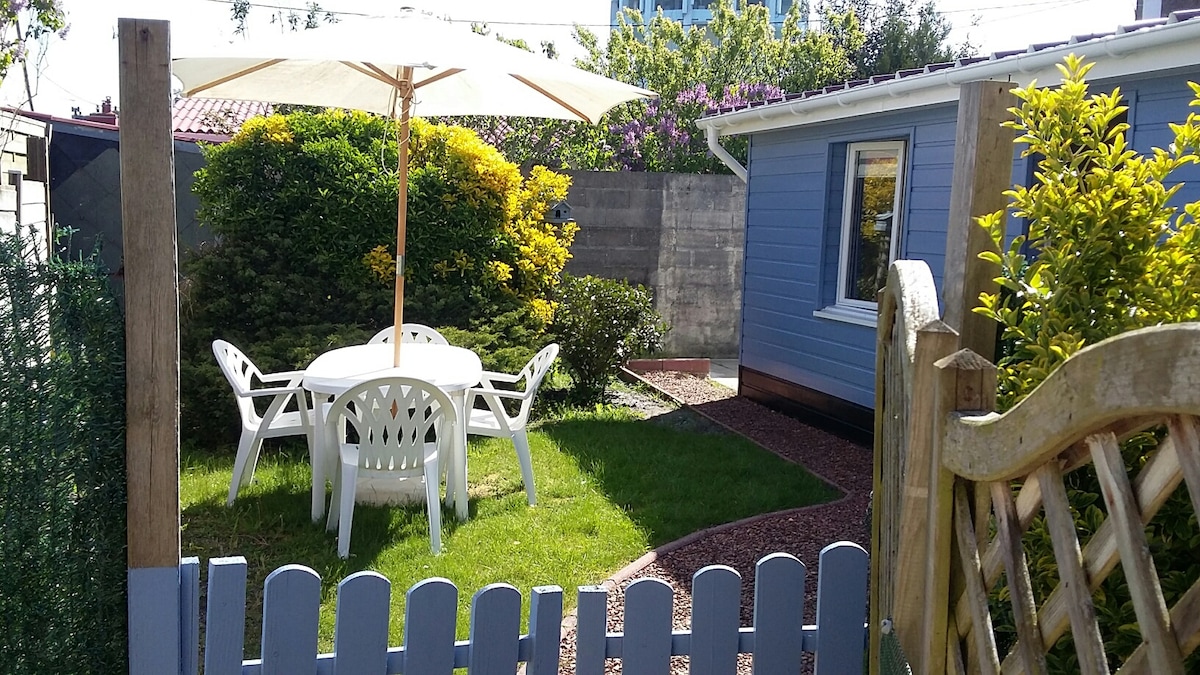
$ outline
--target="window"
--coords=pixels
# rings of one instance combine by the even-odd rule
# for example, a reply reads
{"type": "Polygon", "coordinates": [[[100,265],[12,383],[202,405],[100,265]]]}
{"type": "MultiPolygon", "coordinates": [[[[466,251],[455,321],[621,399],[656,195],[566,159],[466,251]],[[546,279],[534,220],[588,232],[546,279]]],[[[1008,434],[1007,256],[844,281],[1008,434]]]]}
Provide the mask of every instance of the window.
{"type": "Polygon", "coordinates": [[[677,11],[683,9],[683,0],[659,0],[657,3],[658,8],[664,11],[677,11]]]}
{"type": "Polygon", "coordinates": [[[847,310],[874,325],[877,292],[885,285],[890,262],[897,256],[901,227],[901,202],[905,147],[903,140],[849,144],[847,151],[847,162],[841,230],[840,257],[838,269],[836,309],[847,310]]]}

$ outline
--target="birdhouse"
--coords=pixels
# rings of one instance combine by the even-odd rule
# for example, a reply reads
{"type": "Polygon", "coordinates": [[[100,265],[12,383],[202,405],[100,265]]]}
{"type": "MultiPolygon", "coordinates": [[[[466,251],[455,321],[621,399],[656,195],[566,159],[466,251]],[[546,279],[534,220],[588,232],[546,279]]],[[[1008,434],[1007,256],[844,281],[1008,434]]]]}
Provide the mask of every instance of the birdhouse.
{"type": "Polygon", "coordinates": [[[565,200],[556,203],[551,206],[545,219],[548,223],[559,224],[572,220],[571,207],[565,200]]]}

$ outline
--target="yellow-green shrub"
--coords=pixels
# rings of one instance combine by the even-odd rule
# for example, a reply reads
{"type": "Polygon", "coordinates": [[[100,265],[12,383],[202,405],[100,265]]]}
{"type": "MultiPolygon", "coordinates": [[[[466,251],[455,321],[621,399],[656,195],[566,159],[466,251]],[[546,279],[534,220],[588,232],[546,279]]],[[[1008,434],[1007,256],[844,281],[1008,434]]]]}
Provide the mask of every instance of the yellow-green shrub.
{"type": "MultiPolygon", "coordinates": [[[[213,363],[209,345],[217,336],[235,342],[265,369],[298,368],[300,356],[354,339],[392,323],[396,230],[397,168],[396,123],[363,113],[332,110],[317,114],[302,112],[252,119],[228,143],[204,148],[207,165],[198,173],[194,188],[200,199],[199,219],[218,237],[184,264],[183,359],[185,424],[211,425],[213,419],[236,420],[232,409],[213,414],[212,402],[231,403],[213,363]]],[[[574,222],[557,227],[543,222],[550,205],[566,196],[570,178],[537,167],[523,178],[518,168],[468,130],[414,119],[412,126],[407,231],[405,320],[475,330],[507,312],[519,312],[544,329],[552,314],[552,292],[567,258],[576,229],[574,222]]]]}

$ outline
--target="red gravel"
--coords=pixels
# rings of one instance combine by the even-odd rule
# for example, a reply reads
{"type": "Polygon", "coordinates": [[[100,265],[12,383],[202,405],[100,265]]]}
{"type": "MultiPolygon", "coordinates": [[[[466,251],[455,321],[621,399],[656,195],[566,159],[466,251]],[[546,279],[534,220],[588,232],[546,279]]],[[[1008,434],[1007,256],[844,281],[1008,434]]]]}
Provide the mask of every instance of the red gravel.
{"type": "MultiPolygon", "coordinates": [[[[735,395],[732,390],[691,374],[656,372],[641,375],[644,379],[714,421],[790,461],[796,462],[840,489],[845,496],[827,504],[763,516],[726,527],[722,526],[664,546],[640,561],[644,566],[631,565],[604,582],[610,589],[608,600],[608,631],[620,631],[623,619],[622,590],[632,579],[655,576],[670,583],[675,590],[674,627],[678,630],[690,627],[691,577],[698,569],[711,564],[729,565],[742,575],[741,625],[752,625],[754,565],[763,556],[780,551],[793,554],[808,567],[805,622],[814,623],[819,552],[824,546],[847,539],[868,548],[870,537],[866,521],[872,478],[872,450],[808,425],[735,395]]],[[[574,616],[564,622],[562,672],[574,672],[574,616]]],[[[672,673],[682,675],[687,672],[687,657],[672,657],[672,673]]],[[[750,655],[739,656],[739,675],[750,675],[750,655]]],[[[605,672],[620,673],[620,661],[608,660],[605,672]]]]}

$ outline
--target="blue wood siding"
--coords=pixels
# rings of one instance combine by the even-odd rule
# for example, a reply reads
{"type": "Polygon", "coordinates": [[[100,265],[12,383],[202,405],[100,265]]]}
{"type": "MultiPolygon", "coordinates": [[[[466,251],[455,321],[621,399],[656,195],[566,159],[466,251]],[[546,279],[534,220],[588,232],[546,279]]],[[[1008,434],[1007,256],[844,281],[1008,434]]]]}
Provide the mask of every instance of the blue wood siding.
{"type": "MultiPolygon", "coordinates": [[[[1153,148],[1168,148],[1175,139],[1168,124],[1184,122],[1190,112],[1196,112],[1195,108],[1189,108],[1189,103],[1194,100],[1193,92],[1187,85],[1187,80],[1200,80],[1200,70],[1182,76],[1119,83],[1126,102],[1130,106],[1129,121],[1132,130],[1130,144],[1137,151],[1147,153],[1153,148]]],[[[1184,204],[1200,200],[1200,166],[1191,164],[1178,169],[1171,177],[1169,183],[1185,183],[1172,200],[1172,205],[1181,209],[1184,204]]],[[[1091,87],[1094,92],[1110,91],[1112,87],[1108,82],[1091,87]]]]}
{"type": "MultiPolygon", "coordinates": [[[[752,134],[750,146],[741,360],[743,366],[870,408],[874,403],[874,329],[813,316],[814,311],[833,304],[836,298],[842,204],[848,143],[898,139],[907,142],[900,257],[927,261],[941,289],[953,167],[957,104],[946,105],[866,116],[800,128],[752,134]]],[[[1185,121],[1193,95],[1185,81],[1200,79],[1200,66],[1193,72],[1163,77],[1092,83],[1093,93],[1106,92],[1119,85],[1130,108],[1130,146],[1144,153],[1155,147],[1168,147],[1174,138],[1167,123],[1185,121]]],[[[1172,202],[1178,207],[1200,199],[1200,165],[1188,165],[1172,176],[1174,181],[1186,183],[1172,202]]],[[[1032,161],[1019,157],[1023,146],[1014,146],[1012,183],[1027,184],[1033,174],[1032,161]]],[[[1025,231],[1025,222],[1010,216],[1007,229],[1010,238],[1025,231]]]]}
{"type": "Polygon", "coordinates": [[[740,363],[748,367],[868,407],[873,407],[874,331],[870,328],[812,316],[814,311],[835,303],[836,294],[847,147],[850,142],[899,139],[906,142],[906,164],[901,251],[904,257],[926,259],[940,276],[944,248],[954,147],[955,107],[951,105],[751,136],[747,213],[746,258],[740,363]]]}

